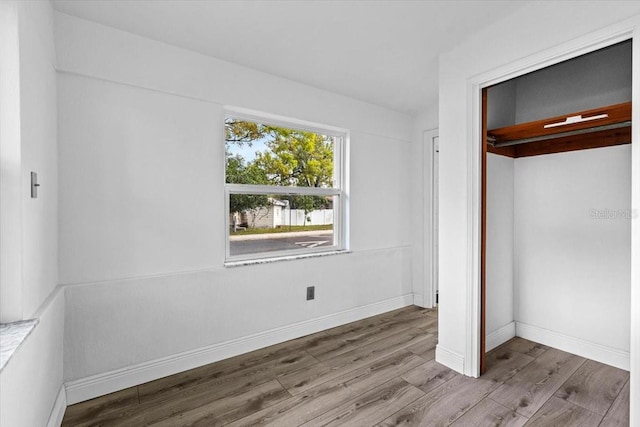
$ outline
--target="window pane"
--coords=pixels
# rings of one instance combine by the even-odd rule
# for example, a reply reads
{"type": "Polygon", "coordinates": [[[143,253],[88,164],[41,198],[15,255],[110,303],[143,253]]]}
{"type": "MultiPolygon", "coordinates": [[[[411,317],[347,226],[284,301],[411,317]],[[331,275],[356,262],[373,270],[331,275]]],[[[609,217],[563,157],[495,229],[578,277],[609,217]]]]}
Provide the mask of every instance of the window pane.
{"type": "Polygon", "coordinates": [[[262,123],[226,118],[225,123],[226,174],[226,183],[326,188],[334,187],[334,138],[323,134],[270,125],[262,123]]]}
{"type": "Polygon", "coordinates": [[[231,194],[229,202],[229,233],[230,253],[232,257],[262,253],[283,252],[306,252],[310,250],[321,250],[325,248],[334,248],[334,197],[317,196],[246,194],[231,194]]]}

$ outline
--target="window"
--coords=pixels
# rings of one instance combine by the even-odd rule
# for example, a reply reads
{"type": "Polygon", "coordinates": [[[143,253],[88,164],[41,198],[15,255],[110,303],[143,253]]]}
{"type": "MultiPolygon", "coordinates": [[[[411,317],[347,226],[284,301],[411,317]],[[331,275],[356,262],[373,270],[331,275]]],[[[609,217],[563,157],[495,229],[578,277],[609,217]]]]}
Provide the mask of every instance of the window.
{"type": "Polygon", "coordinates": [[[345,249],[345,228],[346,202],[344,162],[346,139],[346,132],[310,124],[276,119],[258,119],[252,116],[232,114],[225,116],[225,207],[227,215],[226,233],[227,239],[226,262],[266,259],[340,251],[345,249]]]}

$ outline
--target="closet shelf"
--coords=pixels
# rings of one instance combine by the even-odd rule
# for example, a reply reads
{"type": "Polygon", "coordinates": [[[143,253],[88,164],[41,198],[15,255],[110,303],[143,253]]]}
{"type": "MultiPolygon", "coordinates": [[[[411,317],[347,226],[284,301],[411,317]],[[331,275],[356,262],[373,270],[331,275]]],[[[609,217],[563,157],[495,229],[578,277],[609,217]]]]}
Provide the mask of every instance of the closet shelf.
{"type": "Polygon", "coordinates": [[[631,126],[631,102],[626,103],[617,104],[537,121],[499,128],[487,131],[487,143],[495,148],[559,138],[563,138],[595,132],[609,131],[623,127],[631,126]]]}

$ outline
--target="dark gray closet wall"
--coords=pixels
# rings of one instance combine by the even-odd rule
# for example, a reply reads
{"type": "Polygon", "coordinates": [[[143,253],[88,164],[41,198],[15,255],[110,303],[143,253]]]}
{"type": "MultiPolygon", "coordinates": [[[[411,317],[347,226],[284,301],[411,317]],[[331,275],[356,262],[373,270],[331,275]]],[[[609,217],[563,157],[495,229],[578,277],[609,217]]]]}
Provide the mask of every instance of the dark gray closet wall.
{"type": "Polygon", "coordinates": [[[492,87],[488,91],[488,129],[492,129],[571,113],[631,101],[632,63],[631,41],[626,41],[508,81],[492,87]]]}

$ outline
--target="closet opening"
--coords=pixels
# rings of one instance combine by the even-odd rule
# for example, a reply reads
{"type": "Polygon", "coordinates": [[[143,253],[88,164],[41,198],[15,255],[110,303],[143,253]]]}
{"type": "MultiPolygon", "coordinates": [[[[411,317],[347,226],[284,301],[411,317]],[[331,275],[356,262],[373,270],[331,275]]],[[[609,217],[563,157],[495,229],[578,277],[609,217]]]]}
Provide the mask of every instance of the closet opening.
{"type": "Polygon", "coordinates": [[[481,142],[480,257],[480,374],[486,371],[486,353],[516,336],[629,371],[631,266],[631,221],[636,213],[631,210],[631,158],[632,40],[627,40],[482,89],[481,142]]]}

